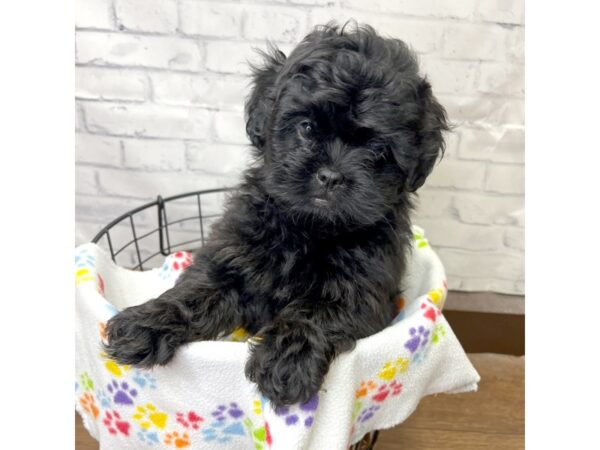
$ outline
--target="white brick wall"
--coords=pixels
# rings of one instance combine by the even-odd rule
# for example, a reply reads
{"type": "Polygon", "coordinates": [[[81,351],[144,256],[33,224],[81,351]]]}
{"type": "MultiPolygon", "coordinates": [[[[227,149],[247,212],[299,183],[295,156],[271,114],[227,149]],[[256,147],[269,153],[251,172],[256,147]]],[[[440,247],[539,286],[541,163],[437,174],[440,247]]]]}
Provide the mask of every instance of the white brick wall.
{"type": "MultiPolygon", "coordinates": [[[[420,55],[423,69],[457,129],[448,139],[447,153],[422,190],[414,220],[425,228],[448,269],[450,286],[455,289],[523,293],[524,229],[524,14],[523,0],[275,0],[76,0],[76,171],[77,243],[89,240],[108,220],[159,194],[166,195],[233,184],[249,160],[243,117],[243,101],[248,92],[248,61],[256,60],[252,47],[265,48],[265,39],[276,41],[285,52],[313,26],[334,19],[341,22],[351,18],[369,23],[385,34],[407,40],[420,55]]],[[[154,216],[143,217],[144,224],[151,227],[154,216]]]]}

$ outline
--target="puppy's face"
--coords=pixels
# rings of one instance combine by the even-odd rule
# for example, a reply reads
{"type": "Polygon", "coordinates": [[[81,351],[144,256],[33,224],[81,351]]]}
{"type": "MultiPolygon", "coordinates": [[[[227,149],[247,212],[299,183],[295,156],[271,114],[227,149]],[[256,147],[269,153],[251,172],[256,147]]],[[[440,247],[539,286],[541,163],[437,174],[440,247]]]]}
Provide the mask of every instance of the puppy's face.
{"type": "Polygon", "coordinates": [[[382,219],[397,206],[403,195],[421,186],[443,148],[441,132],[446,129],[444,109],[433,98],[429,84],[419,76],[415,57],[401,41],[382,39],[369,27],[347,32],[328,27],[311,33],[287,58],[277,51],[267,58],[267,65],[256,71],[254,91],[246,106],[248,116],[247,131],[266,167],[266,190],[289,213],[342,224],[370,224],[382,219]]]}

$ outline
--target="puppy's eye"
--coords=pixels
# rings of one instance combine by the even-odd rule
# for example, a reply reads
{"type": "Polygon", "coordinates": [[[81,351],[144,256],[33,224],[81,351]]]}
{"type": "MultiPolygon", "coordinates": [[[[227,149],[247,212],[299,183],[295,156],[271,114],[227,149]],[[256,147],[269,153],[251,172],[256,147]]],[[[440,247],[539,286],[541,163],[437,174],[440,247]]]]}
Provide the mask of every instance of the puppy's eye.
{"type": "Polygon", "coordinates": [[[309,138],[313,135],[314,131],[314,125],[311,121],[305,120],[299,123],[299,130],[303,137],[308,138],[309,138]]]}

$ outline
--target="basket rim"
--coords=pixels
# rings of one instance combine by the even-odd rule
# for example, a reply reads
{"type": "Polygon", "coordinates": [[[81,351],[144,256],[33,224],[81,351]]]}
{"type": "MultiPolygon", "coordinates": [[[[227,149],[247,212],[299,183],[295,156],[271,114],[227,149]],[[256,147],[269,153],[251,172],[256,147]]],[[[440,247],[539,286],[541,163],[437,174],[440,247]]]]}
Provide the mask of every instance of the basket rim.
{"type": "Polygon", "coordinates": [[[102,237],[113,227],[127,218],[145,209],[171,201],[190,196],[207,194],[231,191],[235,189],[234,187],[224,187],[220,188],[216,188],[204,190],[192,191],[163,198],[160,194],[155,200],[144,204],[126,212],[114,219],[106,225],[92,238],[91,242],[97,244],[102,237]]]}

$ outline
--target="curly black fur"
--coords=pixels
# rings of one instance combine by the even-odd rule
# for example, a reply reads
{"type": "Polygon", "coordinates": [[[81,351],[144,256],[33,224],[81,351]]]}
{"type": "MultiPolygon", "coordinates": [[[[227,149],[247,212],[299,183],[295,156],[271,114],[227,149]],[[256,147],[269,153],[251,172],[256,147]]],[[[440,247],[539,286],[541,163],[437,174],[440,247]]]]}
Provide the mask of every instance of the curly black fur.
{"type": "Polygon", "coordinates": [[[263,66],[254,69],[253,90],[246,103],[247,131],[255,150],[258,164],[246,171],[243,183],[230,199],[222,220],[214,226],[210,242],[195,255],[194,264],[183,273],[178,284],[155,300],[122,311],[108,322],[108,355],[119,362],[146,367],[168,363],[179,346],[192,341],[215,339],[241,326],[259,337],[246,364],[246,374],[276,406],[306,401],[319,390],[333,357],[354,347],[355,341],[386,328],[395,315],[395,302],[411,237],[409,216],[412,193],[422,185],[444,148],[443,133],[447,128],[445,109],[437,102],[426,79],[419,75],[416,57],[403,41],[382,38],[369,26],[340,27],[331,25],[316,28],[287,56],[271,46],[263,66]]]}

